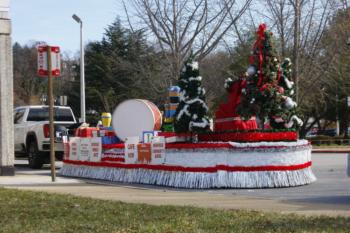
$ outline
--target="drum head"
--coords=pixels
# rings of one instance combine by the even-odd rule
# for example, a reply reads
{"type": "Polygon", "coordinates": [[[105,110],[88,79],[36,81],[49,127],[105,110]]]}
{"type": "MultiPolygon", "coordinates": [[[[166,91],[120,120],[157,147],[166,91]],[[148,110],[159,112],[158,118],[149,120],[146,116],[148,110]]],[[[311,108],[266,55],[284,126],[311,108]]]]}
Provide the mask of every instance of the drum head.
{"type": "Polygon", "coordinates": [[[157,107],[148,101],[139,99],[130,99],[132,100],[127,100],[119,104],[116,108],[113,113],[112,123],[114,130],[116,134],[120,139],[124,141],[128,137],[139,136],[140,140],[142,137],[142,133],[145,131],[151,131],[155,130],[156,121],[155,115],[161,115],[157,107]],[[157,112],[155,112],[154,107],[156,107],[157,112]]]}

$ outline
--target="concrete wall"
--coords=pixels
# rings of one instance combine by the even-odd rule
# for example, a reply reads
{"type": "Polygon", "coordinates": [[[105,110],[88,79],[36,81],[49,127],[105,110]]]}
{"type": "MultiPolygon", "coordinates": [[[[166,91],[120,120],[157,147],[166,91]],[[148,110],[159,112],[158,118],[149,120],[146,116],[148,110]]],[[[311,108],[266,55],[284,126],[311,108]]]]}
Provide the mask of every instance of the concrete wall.
{"type": "Polygon", "coordinates": [[[9,0],[0,0],[0,118],[0,175],[14,175],[14,148],[13,115],[12,116],[13,108],[13,78],[12,49],[11,36],[11,23],[8,12],[9,0]]]}

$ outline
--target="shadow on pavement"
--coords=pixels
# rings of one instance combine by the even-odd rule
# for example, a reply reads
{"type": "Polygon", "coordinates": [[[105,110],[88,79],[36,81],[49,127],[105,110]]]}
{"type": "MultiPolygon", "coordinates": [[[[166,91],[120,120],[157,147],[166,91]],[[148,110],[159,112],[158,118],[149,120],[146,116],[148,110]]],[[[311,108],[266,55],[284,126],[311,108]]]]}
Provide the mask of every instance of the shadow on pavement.
{"type": "Polygon", "coordinates": [[[328,205],[326,206],[332,205],[332,206],[336,205],[338,210],[339,209],[346,210],[350,210],[350,195],[346,195],[342,196],[331,196],[315,197],[309,198],[291,199],[286,202],[302,203],[309,204],[318,204],[316,205],[322,207],[322,205],[328,205]]]}

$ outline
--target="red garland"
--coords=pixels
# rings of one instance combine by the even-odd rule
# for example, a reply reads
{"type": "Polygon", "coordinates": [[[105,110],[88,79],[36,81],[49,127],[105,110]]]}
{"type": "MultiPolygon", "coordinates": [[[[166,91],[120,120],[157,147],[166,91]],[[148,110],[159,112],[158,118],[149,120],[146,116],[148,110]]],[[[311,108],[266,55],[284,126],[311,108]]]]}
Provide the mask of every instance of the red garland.
{"type": "Polygon", "coordinates": [[[172,137],[191,137],[192,135],[192,133],[188,132],[190,133],[183,133],[167,132],[158,132],[158,136],[164,136],[165,138],[172,137]]]}
{"type": "Polygon", "coordinates": [[[174,143],[172,144],[166,144],[166,149],[211,149],[228,148],[234,148],[228,143],[174,143]]]}
{"type": "Polygon", "coordinates": [[[208,142],[211,141],[221,141],[225,142],[229,141],[242,142],[256,142],[265,141],[269,142],[274,141],[296,141],[297,139],[297,133],[295,132],[226,132],[228,133],[221,132],[223,133],[203,134],[199,134],[198,137],[199,140],[208,142]]]}
{"type": "Polygon", "coordinates": [[[98,162],[80,161],[64,160],[64,163],[76,165],[82,165],[96,167],[122,168],[127,169],[139,169],[160,170],[164,171],[185,172],[199,172],[214,173],[221,170],[232,172],[246,172],[269,171],[291,171],[304,169],[311,166],[313,162],[307,162],[303,164],[289,165],[282,165],[278,166],[274,165],[264,166],[253,166],[249,167],[241,166],[237,166],[217,165],[213,167],[189,167],[166,165],[139,164],[124,164],[118,163],[98,162]]]}

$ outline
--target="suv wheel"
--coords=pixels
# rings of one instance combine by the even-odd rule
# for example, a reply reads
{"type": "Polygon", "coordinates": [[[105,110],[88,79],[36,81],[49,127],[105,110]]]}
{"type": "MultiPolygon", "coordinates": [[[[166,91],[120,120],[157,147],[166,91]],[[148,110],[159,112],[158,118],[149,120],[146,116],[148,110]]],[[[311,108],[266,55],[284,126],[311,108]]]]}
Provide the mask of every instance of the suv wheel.
{"type": "Polygon", "coordinates": [[[38,169],[42,168],[43,165],[43,161],[42,157],[39,152],[38,149],[36,141],[30,141],[28,145],[28,157],[29,167],[33,169],[38,169]]]}

